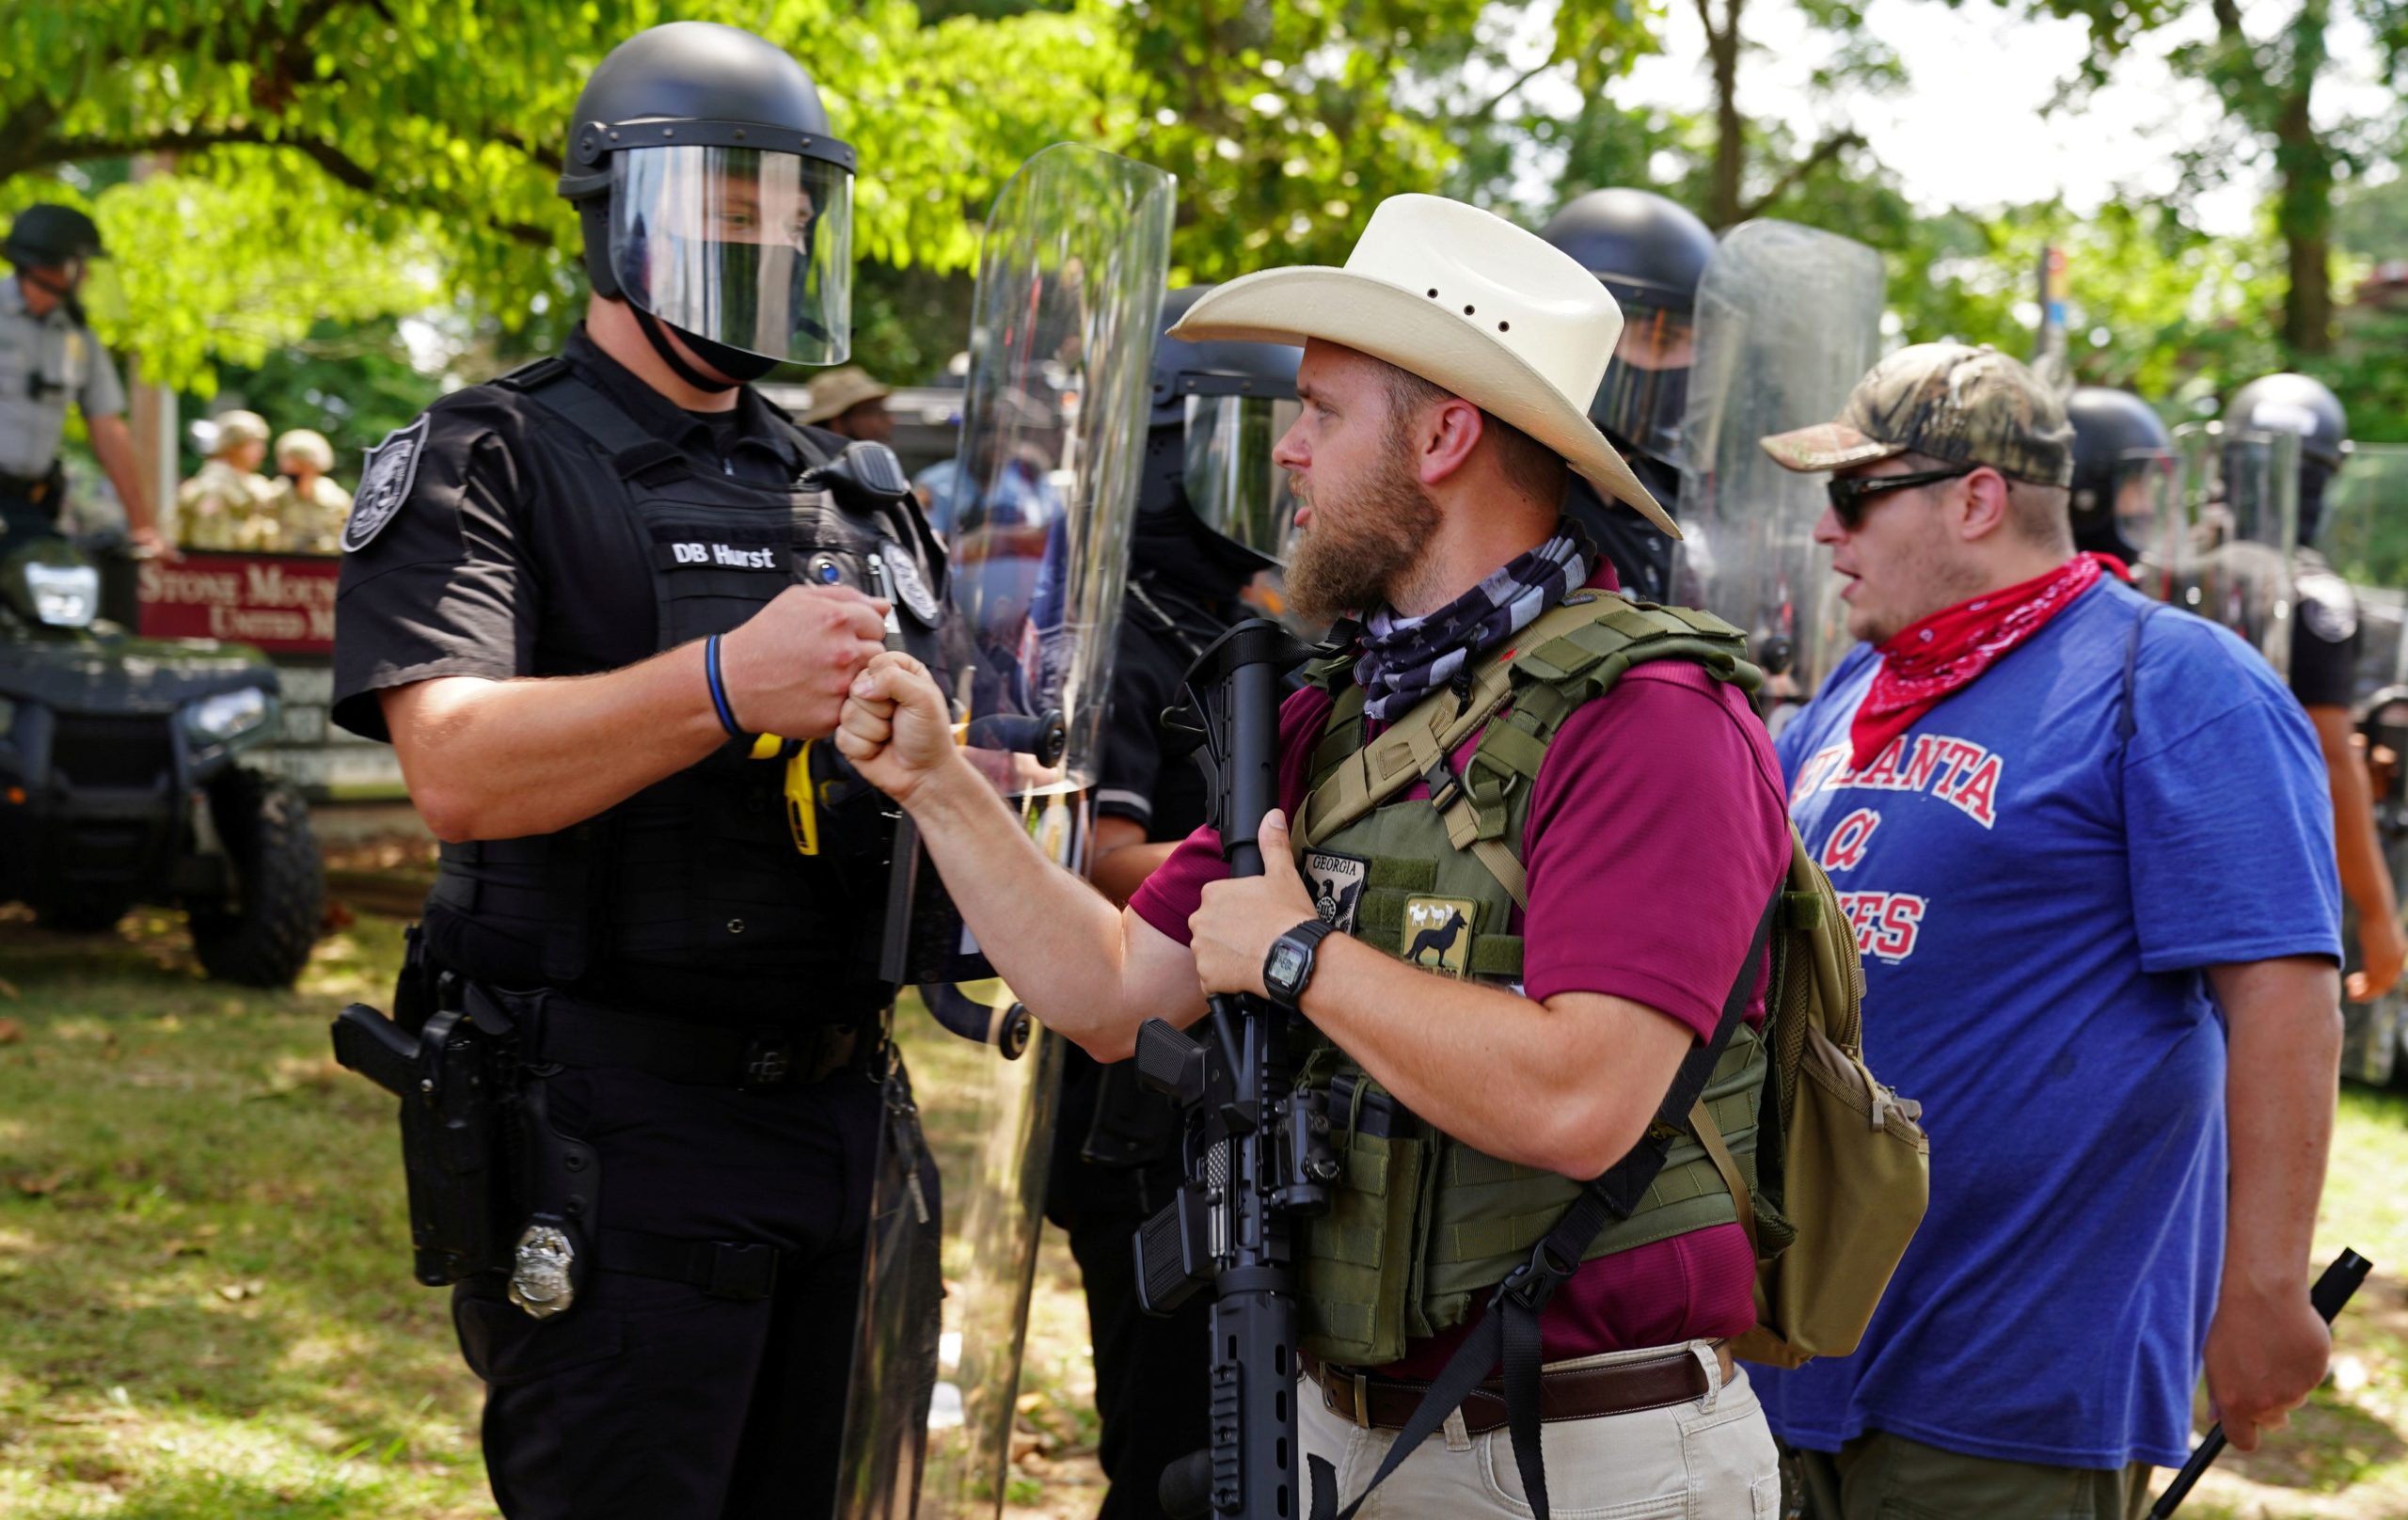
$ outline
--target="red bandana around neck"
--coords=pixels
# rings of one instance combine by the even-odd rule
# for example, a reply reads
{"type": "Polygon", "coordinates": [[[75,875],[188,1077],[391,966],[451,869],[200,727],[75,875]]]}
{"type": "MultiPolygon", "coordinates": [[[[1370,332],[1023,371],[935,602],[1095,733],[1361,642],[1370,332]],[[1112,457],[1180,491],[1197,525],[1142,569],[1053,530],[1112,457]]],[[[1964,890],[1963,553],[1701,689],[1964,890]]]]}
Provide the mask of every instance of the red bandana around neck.
{"type": "Polygon", "coordinates": [[[2020,645],[2097,582],[2104,571],[2129,581],[2131,573],[2118,559],[2105,554],[2081,554],[2057,568],[2026,581],[1955,604],[1918,621],[1877,647],[1882,662],[1851,722],[1851,769],[1861,769],[1943,698],[1973,682],[1998,659],[2020,645]]]}

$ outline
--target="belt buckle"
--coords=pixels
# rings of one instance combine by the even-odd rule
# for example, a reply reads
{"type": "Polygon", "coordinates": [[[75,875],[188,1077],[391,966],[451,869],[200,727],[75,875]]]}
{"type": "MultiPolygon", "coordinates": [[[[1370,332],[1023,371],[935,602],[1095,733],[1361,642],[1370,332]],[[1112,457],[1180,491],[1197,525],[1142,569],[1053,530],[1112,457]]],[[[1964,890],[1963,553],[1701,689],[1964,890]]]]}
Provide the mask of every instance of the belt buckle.
{"type": "Polygon", "coordinates": [[[782,1034],[762,1031],[752,1037],[743,1054],[742,1072],[738,1085],[739,1090],[756,1092],[775,1088],[789,1081],[795,1067],[795,1053],[792,1038],[782,1034]]]}

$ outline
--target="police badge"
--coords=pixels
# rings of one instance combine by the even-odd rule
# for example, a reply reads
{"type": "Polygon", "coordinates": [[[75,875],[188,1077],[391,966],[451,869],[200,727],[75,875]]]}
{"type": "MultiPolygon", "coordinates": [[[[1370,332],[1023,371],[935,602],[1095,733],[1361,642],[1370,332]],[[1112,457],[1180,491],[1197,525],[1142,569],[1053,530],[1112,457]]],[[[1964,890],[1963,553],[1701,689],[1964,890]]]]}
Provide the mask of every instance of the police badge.
{"type": "Polygon", "coordinates": [[[408,425],[391,433],[368,455],[340,546],[346,553],[364,549],[395,516],[413,487],[429,426],[429,417],[423,414],[408,425]]]}
{"type": "Polygon", "coordinates": [[[527,1226],[516,1243],[508,1291],[511,1302],[538,1321],[567,1311],[575,1302],[574,1272],[576,1246],[562,1227],[539,1218],[527,1226]]]}

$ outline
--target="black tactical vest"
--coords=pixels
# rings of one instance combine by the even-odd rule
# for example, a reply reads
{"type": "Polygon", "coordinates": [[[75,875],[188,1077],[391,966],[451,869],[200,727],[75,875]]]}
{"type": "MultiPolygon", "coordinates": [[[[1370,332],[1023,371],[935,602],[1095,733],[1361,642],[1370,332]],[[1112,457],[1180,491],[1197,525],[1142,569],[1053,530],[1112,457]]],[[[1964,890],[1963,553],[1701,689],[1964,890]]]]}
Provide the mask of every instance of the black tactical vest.
{"type": "MultiPolygon", "coordinates": [[[[610,998],[615,979],[658,985],[660,973],[684,968],[792,986],[791,1005],[740,1010],[749,1020],[842,1021],[884,1005],[891,990],[877,981],[891,826],[884,803],[822,741],[807,751],[818,804],[816,853],[800,850],[786,807],[786,760],[796,746],[731,740],[709,757],[571,829],[549,836],[444,846],[434,900],[541,944],[545,980],[610,998]]],[[[793,583],[842,584],[868,592],[901,585],[919,594],[894,597],[907,648],[939,673],[943,552],[912,503],[851,510],[808,478],[829,456],[798,428],[805,472],[787,486],[768,485],[709,471],[651,434],[558,360],[544,360],[495,382],[522,391],[570,425],[536,431],[534,446],[578,453],[572,473],[615,477],[618,501],[594,500],[594,532],[620,532],[653,569],[658,652],[735,628],[793,583]]],[[[693,1010],[697,1017],[724,1018],[739,1010],[693,1010]]]]}

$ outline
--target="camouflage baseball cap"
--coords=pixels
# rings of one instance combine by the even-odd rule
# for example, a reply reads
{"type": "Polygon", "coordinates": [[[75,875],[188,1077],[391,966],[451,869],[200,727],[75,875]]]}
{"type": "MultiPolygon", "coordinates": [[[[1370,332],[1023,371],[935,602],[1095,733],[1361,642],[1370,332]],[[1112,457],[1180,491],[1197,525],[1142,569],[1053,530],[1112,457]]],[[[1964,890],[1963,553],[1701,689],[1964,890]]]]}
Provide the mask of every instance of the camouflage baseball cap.
{"type": "Polygon", "coordinates": [[[1836,470],[1911,452],[1958,464],[1985,465],[2027,483],[2063,487],[2071,484],[2073,431],[2059,397],[2025,365],[1987,346],[1931,343],[1907,347],[1882,359],[1854,387],[1837,420],[1763,438],[1762,447],[1778,464],[1797,471],[1836,470]]]}

